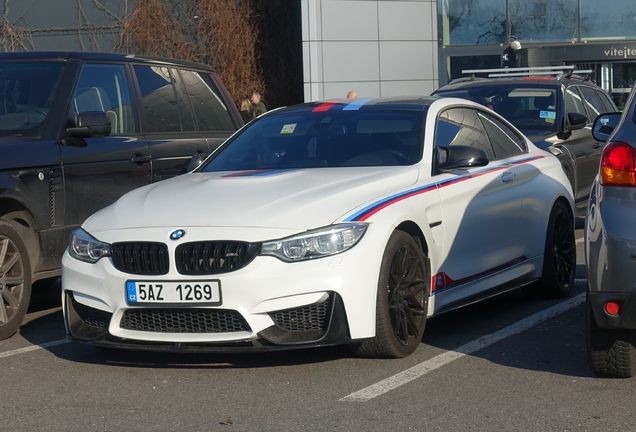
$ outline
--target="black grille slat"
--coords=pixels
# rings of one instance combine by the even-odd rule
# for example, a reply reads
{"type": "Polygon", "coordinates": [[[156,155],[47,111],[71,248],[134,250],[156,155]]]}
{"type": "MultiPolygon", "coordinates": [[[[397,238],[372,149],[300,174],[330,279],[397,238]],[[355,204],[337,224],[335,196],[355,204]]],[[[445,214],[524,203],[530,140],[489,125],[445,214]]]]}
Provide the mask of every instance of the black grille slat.
{"type": "Polygon", "coordinates": [[[214,242],[210,241],[208,242],[196,242],[186,243],[178,246],[176,250],[176,264],[177,270],[180,274],[191,275],[205,275],[225,273],[237,270],[244,267],[256,257],[260,251],[260,244],[253,244],[241,242],[232,242],[226,241],[214,242]]]}
{"type": "Polygon", "coordinates": [[[142,275],[160,275],[167,274],[169,269],[169,263],[167,246],[161,243],[145,242],[127,242],[125,243],[115,243],[111,245],[111,255],[114,266],[119,270],[126,273],[142,275]]]}
{"type": "Polygon", "coordinates": [[[230,310],[182,308],[136,308],[125,310],[120,325],[122,329],[138,331],[165,333],[220,333],[252,331],[245,320],[238,312],[230,310]]]}

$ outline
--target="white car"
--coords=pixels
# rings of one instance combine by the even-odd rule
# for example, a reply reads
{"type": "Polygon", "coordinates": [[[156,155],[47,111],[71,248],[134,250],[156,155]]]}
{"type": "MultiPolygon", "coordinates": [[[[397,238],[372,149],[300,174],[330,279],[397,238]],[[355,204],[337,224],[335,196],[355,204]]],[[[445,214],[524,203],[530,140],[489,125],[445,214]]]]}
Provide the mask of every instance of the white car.
{"type": "Polygon", "coordinates": [[[193,172],[132,191],[88,219],[75,233],[63,258],[62,295],[66,329],[71,338],[103,347],[191,351],[232,351],[248,349],[285,349],[338,344],[349,344],[357,355],[376,357],[403,357],[413,352],[420,343],[428,317],[522,286],[529,295],[566,296],[573,285],[575,258],[572,190],[556,156],[537,148],[502,117],[483,106],[462,99],[412,98],[338,100],[304,104],[271,111],[240,130],[193,172]]]}

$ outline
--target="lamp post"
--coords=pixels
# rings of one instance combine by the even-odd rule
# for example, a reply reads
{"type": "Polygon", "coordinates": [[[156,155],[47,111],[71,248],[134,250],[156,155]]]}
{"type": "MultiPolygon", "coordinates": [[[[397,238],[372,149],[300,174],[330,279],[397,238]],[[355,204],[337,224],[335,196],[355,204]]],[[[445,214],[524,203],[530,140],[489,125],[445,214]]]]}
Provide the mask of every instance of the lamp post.
{"type": "Polygon", "coordinates": [[[517,67],[517,60],[516,51],[521,49],[521,44],[518,40],[513,40],[510,44],[503,52],[502,57],[502,68],[512,68],[517,67]]]}

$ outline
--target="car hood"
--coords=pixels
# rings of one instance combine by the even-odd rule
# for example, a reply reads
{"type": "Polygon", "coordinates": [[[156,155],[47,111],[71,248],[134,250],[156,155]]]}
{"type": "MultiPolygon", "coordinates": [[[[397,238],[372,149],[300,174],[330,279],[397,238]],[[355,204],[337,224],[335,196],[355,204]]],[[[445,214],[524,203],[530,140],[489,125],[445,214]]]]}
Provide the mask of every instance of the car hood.
{"type": "Polygon", "coordinates": [[[83,225],[86,230],[93,233],[116,229],[147,227],[192,227],[196,226],[281,228],[303,230],[331,224],[357,208],[379,197],[412,185],[417,181],[419,170],[413,166],[400,167],[374,167],[306,169],[279,171],[254,171],[243,173],[192,173],[136,189],[123,196],[115,203],[91,216],[83,225]]]}

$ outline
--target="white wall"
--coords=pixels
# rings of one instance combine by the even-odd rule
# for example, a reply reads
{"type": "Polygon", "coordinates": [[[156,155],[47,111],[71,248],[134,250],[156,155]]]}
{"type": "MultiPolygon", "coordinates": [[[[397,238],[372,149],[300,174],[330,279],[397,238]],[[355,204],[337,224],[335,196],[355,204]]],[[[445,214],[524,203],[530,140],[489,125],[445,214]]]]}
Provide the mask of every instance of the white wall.
{"type": "Polygon", "coordinates": [[[302,0],[302,26],[305,102],[345,97],[348,91],[355,90],[360,97],[407,95],[427,95],[437,88],[438,79],[437,64],[437,9],[436,0],[302,0]]]}

